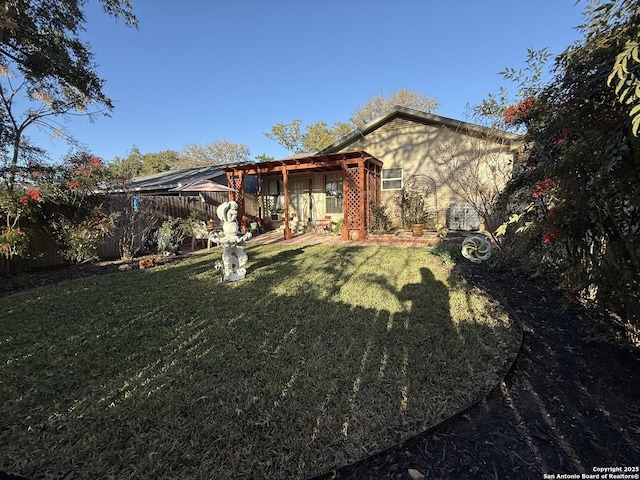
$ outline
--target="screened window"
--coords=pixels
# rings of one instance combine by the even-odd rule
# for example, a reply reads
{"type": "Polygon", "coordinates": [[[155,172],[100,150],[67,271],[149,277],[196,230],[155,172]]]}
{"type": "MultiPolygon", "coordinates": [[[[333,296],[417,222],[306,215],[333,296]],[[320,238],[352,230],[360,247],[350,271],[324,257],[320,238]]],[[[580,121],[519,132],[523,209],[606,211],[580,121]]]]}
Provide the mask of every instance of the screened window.
{"type": "Polygon", "coordinates": [[[325,175],[325,213],[330,214],[338,214],[343,212],[343,181],[341,173],[325,175]]]}
{"type": "Polygon", "coordinates": [[[403,188],[403,168],[395,168],[393,169],[383,169],[381,178],[382,182],[381,189],[384,190],[399,190],[403,188]]]}

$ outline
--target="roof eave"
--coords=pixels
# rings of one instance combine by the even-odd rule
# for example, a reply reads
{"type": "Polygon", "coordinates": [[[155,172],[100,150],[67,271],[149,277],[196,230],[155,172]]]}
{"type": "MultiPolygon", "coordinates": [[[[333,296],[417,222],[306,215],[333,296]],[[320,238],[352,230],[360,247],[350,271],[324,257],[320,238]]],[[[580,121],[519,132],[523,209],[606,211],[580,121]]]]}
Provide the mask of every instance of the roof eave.
{"type": "Polygon", "coordinates": [[[373,120],[362,127],[355,130],[343,138],[326,147],[317,153],[324,154],[337,152],[349,146],[360,138],[365,136],[397,117],[409,118],[427,124],[436,124],[443,125],[447,127],[483,135],[498,132],[501,137],[510,142],[516,142],[522,140],[522,136],[508,132],[501,131],[471,123],[453,119],[400,106],[396,106],[385,114],[373,120]]]}

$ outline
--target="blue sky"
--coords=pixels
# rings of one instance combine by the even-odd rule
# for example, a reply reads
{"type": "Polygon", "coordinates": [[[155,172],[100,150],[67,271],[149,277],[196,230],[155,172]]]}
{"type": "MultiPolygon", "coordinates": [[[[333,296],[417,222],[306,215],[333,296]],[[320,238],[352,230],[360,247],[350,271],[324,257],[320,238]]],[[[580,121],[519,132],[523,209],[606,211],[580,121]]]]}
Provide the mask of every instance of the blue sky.
{"type": "MultiPolygon", "coordinates": [[[[580,36],[574,27],[580,23],[586,0],[574,6],[575,0],[367,0],[240,0],[228,1],[190,0],[132,0],[140,24],[137,30],[102,13],[97,1],[88,2],[86,39],[91,45],[100,75],[106,79],[105,91],[116,106],[110,118],[100,117],[93,123],[78,117],[66,123],[66,129],[93,153],[107,160],[125,156],[135,144],[143,154],[170,149],[180,151],[190,143],[205,145],[220,139],[249,146],[252,158],[262,153],[278,158],[287,156],[287,151],[264,135],[273,125],[299,118],[304,126],[318,122],[348,121],[353,111],[375,95],[386,95],[403,88],[435,97],[441,104],[436,114],[463,120],[466,104],[476,105],[503,86],[510,87],[498,73],[506,67],[522,68],[529,48],[558,54],[580,36]]],[[[26,133],[57,160],[69,150],[62,140],[52,140],[33,130],[26,133]]]]}

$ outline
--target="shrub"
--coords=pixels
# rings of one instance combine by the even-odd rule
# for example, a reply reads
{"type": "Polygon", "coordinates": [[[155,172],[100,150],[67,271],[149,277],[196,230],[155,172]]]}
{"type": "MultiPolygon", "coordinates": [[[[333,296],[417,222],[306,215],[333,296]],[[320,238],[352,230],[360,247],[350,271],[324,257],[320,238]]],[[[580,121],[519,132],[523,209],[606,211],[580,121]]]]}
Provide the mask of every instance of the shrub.
{"type": "Polygon", "coordinates": [[[389,230],[391,225],[391,221],[390,216],[388,212],[388,206],[377,203],[373,201],[369,203],[372,220],[371,230],[374,232],[385,232],[389,230]]]}

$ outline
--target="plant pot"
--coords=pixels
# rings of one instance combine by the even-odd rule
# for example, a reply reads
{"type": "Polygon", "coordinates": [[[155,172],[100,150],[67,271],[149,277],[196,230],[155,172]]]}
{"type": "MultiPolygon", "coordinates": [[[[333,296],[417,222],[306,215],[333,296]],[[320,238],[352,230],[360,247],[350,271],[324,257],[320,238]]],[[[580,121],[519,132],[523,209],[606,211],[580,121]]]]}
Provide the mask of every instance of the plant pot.
{"type": "Polygon", "coordinates": [[[424,224],[414,224],[410,226],[413,233],[413,236],[418,237],[423,235],[424,229],[424,224]]]}

